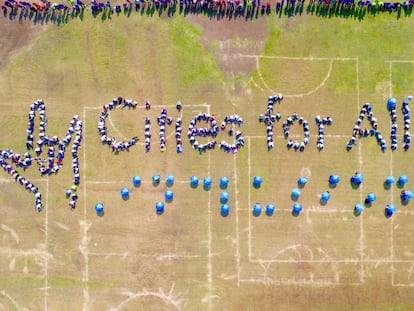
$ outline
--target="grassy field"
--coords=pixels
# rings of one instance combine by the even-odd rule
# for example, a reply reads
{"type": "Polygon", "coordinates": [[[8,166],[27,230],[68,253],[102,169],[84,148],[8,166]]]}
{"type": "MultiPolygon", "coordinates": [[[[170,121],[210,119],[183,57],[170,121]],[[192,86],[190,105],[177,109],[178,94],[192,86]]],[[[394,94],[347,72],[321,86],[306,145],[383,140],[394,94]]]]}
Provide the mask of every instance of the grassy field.
{"type": "MultiPolygon", "coordinates": [[[[13,310],[413,310],[414,248],[409,238],[413,232],[412,202],[403,206],[399,199],[400,188],[383,189],[383,181],[388,174],[414,176],[412,150],[381,151],[373,138],[361,139],[349,153],[344,148],[364,102],[371,102],[381,130],[389,143],[390,120],[385,104],[388,97],[395,96],[399,102],[413,91],[414,72],[413,43],[410,37],[414,23],[409,17],[399,19],[383,14],[363,18],[325,18],[307,14],[292,18],[271,16],[250,20],[217,20],[202,16],[149,17],[135,14],[103,20],[86,15],[83,20],[72,20],[66,24],[41,26],[24,45],[13,50],[0,70],[0,148],[24,152],[27,118],[30,102],[42,97],[47,104],[48,134],[63,136],[73,115],[78,114],[85,124],[80,160],[82,176],[77,209],[71,213],[64,195],[72,180],[70,164],[66,163],[57,176],[41,177],[34,166],[24,174],[36,182],[45,197],[46,210],[38,214],[33,207],[33,197],[4,173],[0,178],[1,233],[0,309],[13,310]],[[173,126],[167,128],[168,148],[164,153],[159,150],[156,120],[163,106],[172,118],[182,117],[185,136],[188,124],[197,112],[213,113],[220,123],[225,115],[238,114],[244,118],[242,129],[246,144],[235,156],[217,149],[203,154],[193,151],[185,137],[183,154],[175,153],[173,126]],[[275,125],[275,149],[267,151],[265,126],[258,122],[258,115],[266,111],[268,96],[281,91],[286,97],[275,109],[285,118],[296,111],[310,122],[311,140],[304,153],[286,149],[281,122],[275,125]],[[119,95],[137,100],[141,106],[135,110],[114,110],[107,130],[121,140],[137,135],[143,141],[144,118],[152,119],[152,149],[146,154],[142,144],[116,155],[100,143],[97,126],[101,106],[119,95]],[[165,214],[156,216],[154,202],[164,201],[165,181],[155,188],[151,183],[151,175],[175,175],[173,202],[166,203],[165,214]],[[292,217],[290,192],[301,174],[310,178],[299,200],[305,209],[299,217],[292,217]],[[326,128],[326,148],[319,153],[316,148],[317,127],[313,120],[318,115],[333,117],[334,124],[326,128]],[[230,216],[220,216],[220,176],[229,176],[230,216]],[[327,179],[333,172],[343,178],[326,206],[320,203],[319,194],[329,188],[327,179]],[[377,194],[378,200],[359,217],[353,216],[353,207],[371,191],[377,194]],[[250,209],[255,202],[276,204],[275,215],[254,217],[250,209]],[[188,182],[191,175],[213,177],[211,190],[192,189],[188,182]],[[366,176],[361,188],[352,189],[348,180],[357,170],[366,176]],[[391,218],[384,217],[384,206],[389,203],[397,205],[397,213],[391,218]],[[93,209],[96,202],[105,204],[105,215],[99,218],[93,209]],[[263,184],[258,190],[251,186],[254,175],[263,176],[263,184]],[[130,200],[123,201],[118,192],[124,186],[130,188],[130,200]],[[130,179],[137,173],[144,183],[135,189],[130,179]],[[184,107],[180,115],[173,106],[180,99],[184,107]],[[149,99],[153,106],[148,112],[141,105],[149,99]]],[[[299,126],[294,125],[291,135],[302,135],[299,126]]],[[[216,140],[230,139],[222,132],[216,140]]],[[[399,128],[403,128],[403,117],[399,114],[399,128]]],[[[4,19],[0,23],[19,23],[4,19]]]]}

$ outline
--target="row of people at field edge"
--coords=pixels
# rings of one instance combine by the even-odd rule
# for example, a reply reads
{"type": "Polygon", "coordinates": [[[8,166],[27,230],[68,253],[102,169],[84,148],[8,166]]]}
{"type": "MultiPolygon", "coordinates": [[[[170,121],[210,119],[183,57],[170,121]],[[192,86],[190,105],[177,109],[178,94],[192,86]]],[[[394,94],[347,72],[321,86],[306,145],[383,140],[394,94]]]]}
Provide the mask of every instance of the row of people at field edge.
{"type": "Polygon", "coordinates": [[[7,15],[8,13],[16,15],[20,12],[21,13],[27,12],[31,12],[35,14],[45,14],[63,12],[67,13],[71,9],[72,14],[80,14],[81,10],[85,8],[85,3],[80,0],[69,0],[71,7],[61,3],[52,3],[47,0],[38,0],[42,3],[13,0],[5,0],[3,5],[0,5],[4,15],[7,15]]]}
{"type": "MultiPolygon", "coordinates": [[[[180,8],[196,10],[214,10],[220,13],[231,13],[236,12],[239,14],[251,13],[257,9],[262,15],[271,13],[271,5],[270,1],[262,2],[259,0],[209,0],[205,1],[201,0],[137,0],[134,1],[128,0],[121,4],[112,5],[110,1],[102,2],[91,0],[91,11],[94,16],[102,12],[114,13],[118,13],[131,11],[134,4],[137,11],[146,7],[164,8],[176,6],[178,4],[180,8]]],[[[63,12],[65,14],[79,15],[85,9],[85,4],[80,0],[69,0],[70,6],[60,3],[52,3],[47,0],[40,0],[42,3],[13,0],[5,0],[1,7],[2,11],[5,16],[9,13],[15,15],[19,12],[32,12],[37,15],[46,14],[54,14],[63,12]]],[[[341,0],[328,3],[322,0],[315,1],[311,0],[309,5],[322,5],[326,8],[336,8],[347,9],[357,7],[371,9],[379,9],[385,11],[396,11],[401,8],[406,9],[412,8],[414,4],[414,0],[405,0],[401,2],[393,2],[368,1],[341,0]]],[[[282,0],[276,2],[276,12],[281,12],[283,7],[293,9],[297,6],[304,6],[304,0],[297,1],[293,0],[287,1],[282,0]]]]}

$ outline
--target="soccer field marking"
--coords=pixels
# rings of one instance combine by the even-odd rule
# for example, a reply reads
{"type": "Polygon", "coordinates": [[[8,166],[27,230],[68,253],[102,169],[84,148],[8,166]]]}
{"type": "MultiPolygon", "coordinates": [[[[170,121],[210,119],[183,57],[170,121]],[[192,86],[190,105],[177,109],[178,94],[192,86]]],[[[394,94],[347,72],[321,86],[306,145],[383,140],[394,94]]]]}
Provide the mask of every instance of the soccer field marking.
{"type": "MultiPolygon", "coordinates": [[[[251,189],[250,185],[251,177],[251,138],[247,136],[248,146],[248,186],[247,184],[248,192],[248,206],[250,206],[251,202],[251,189]]],[[[248,259],[250,262],[251,258],[252,251],[251,238],[251,213],[249,207],[248,209],[248,259]]]]}
{"type": "Polygon", "coordinates": [[[400,63],[405,64],[403,63],[410,64],[414,64],[414,60],[389,60],[384,62],[389,63],[391,64],[394,63],[400,63]]]}
{"type": "MultiPolygon", "coordinates": [[[[343,214],[348,213],[352,213],[352,208],[348,209],[344,208],[345,209],[337,209],[329,207],[306,206],[305,204],[304,208],[304,212],[307,211],[310,213],[323,214],[339,213],[343,214]]],[[[282,212],[291,213],[293,209],[283,208],[277,208],[275,214],[276,212],[276,216],[263,216],[269,218],[269,220],[273,217],[277,217],[277,214],[278,213],[282,212]]],[[[407,211],[404,215],[414,216],[414,211],[407,211]]],[[[251,208],[240,208],[239,211],[251,211],[251,208]]]]}
{"type": "Polygon", "coordinates": [[[312,279],[307,279],[303,278],[299,279],[287,278],[275,280],[268,278],[264,280],[260,278],[251,277],[247,279],[242,279],[241,282],[246,283],[258,283],[264,285],[293,285],[302,286],[325,287],[332,287],[340,285],[361,285],[358,283],[341,283],[336,281],[318,280],[316,281],[312,279]]]}
{"type": "Polygon", "coordinates": [[[12,228],[2,223],[1,225],[1,229],[4,231],[8,232],[14,239],[17,245],[20,241],[19,236],[16,231],[12,228]]]}
{"type": "Polygon", "coordinates": [[[202,258],[202,256],[197,254],[193,255],[190,255],[185,252],[181,253],[156,254],[152,255],[146,254],[132,254],[127,251],[125,252],[89,252],[90,257],[91,256],[102,257],[105,259],[107,259],[111,257],[117,257],[122,259],[131,258],[152,258],[157,260],[158,261],[170,261],[183,259],[187,259],[202,258]]]}
{"type": "MultiPolygon", "coordinates": [[[[361,260],[360,261],[360,281],[362,285],[365,281],[364,260],[365,243],[364,224],[364,213],[359,214],[360,224],[360,236],[359,240],[360,256],[361,260]]],[[[359,76],[359,61],[357,57],[356,59],[355,67],[356,73],[356,77],[357,107],[357,112],[361,111],[360,100],[360,85],[359,76]]],[[[362,172],[363,165],[362,148],[362,140],[359,141],[358,148],[359,172],[362,172]]],[[[360,203],[363,204],[363,183],[359,187],[359,191],[360,203]]]]}
{"type": "MultiPolygon", "coordinates": [[[[240,245],[239,224],[239,198],[238,200],[239,194],[238,185],[237,158],[237,154],[235,154],[233,158],[233,180],[235,195],[235,213],[236,229],[235,227],[236,233],[236,260],[237,282],[237,287],[240,287],[240,264],[241,260],[240,249],[240,245]]],[[[235,113],[235,106],[233,103],[233,113],[235,113]]],[[[233,96],[233,100],[234,102],[234,98],[233,96]]]]}
{"type": "Polygon", "coordinates": [[[86,128],[87,124],[86,119],[86,107],[83,110],[83,125],[84,129],[83,146],[83,168],[82,172],[83,186],[83,200],[84,204],[83,219],[80,223],[80,228],[82,236],[80,246],[79,244],[79,249],[84,259],[84,270],[82,274],[83,290],[83,302],[82,311],[88,311],[90,302],[89,289],[89,284],[88,286],[89,278],[89,264],[88,235],[88,231],[91,224],[87,224],[87,205],[86,200],[87,196],[86,181],[87,160],[86,159],[86,138],[87,132],[86,128]]]}
{"type": "MultiPolygon", "coordinates": [[[[46,189],[45,196],[46,194],[45,213],[45,221],[44,225],[45,241],[45,252],[48,253],[49,235],[49,226],[48,213],[49,185],[49,176],[47,176],[46,181],[46,189]]],[[[48,291],[49,287],[48,282],[48,273],[49,259],[48,261],[49,255],[44,258],[44,307],[44,311],[48,311],[48,291]]]]}
{"type": "MultiPolygon", "coordinates": [[[[1,290],[0,292],[0,296],[1,295],[7,298],[13,305],[16,309],[16,310],[20,311],[21,310],[27,310],[26,308],[22,309],[17,303],[16,300],[11,297],[8,293],[3,290],[1,290]]],[[[4,306],[0,304],[0,306],[4,307],[4,306]]]]}
{"type": "Polygon", "coordinates": [[[130,302],[136,299],[139,299],[143,297],[155,297],[160,299],[170,307],[169,310],[172,306],[175,309],[180,311],[183,310],[182,306],[184,302],[182,295],[173,293],[176,284],[173,283],[167,295],[162,288],[159,288],[158,292],[152,291],[148,291],[145,289],[142,291],[135,293],[130,292],[122,293],[128,297],[124,300],[118,305],[114,308],[109,309],[112,311],[119,311],[130,302]]]}
{"type": "MultiPolygon", "coordinates": [[[[208,248],[208,256],[207,273],[208,295],[202,299],[204,302],[207,298],[208,306],[208,310],[212,310],[212,299],[214,298],[212,294],[212,281],[213,277],[212,256],[212,227],[211,220],[212,222],[211,203],[211,192],[209,189],[208,194],[208,203],[207,201],[208,209],[208,242],[207,240],[208,248]]],[[[208,153],[208,168],[207,173],[209,177],[211,174],[211,153],[208,153]]],[[[208,107],[208,112],[210,115],[210,104],[208,107]]]]}
{"type": "MultiPolygon", "coordinates": [[[[350,137],[350,135],[336,135],[328,134],[323,136],[326,138],[345,138],[349,139],[350,137]]],[[[267,139],[267,136],[263,135],[254,135],[250,136],[248,135],[243,136],[246,138],[257,139],[267,139]]],[[[289,135],[289,138],[303,138],[303,135],[289,135]]],[[[283,138],[284,140],[285,136],[283,135],[274,135],[273,137],[277,139],[278,138],[283,138]]],[[[316,138],[319,136],[317,135],[310,135],[310,137],[316,138]]]]}
{"type": "Polygon", "coordinates": [[[253,86],[259,89],[259,90],[263,92],[265,91],[262,87],[257,84],[253,77],[251,77],[247,84],[251,83],[249,82],[253,83],[253,86]]]}
{"type": "MultiPolygon", "coordinates": [[[[291,258],[287,259],[253,259],[249,262],[254,263],[282,263],[280,264],[287,263],[302,263],[325,264],[353,264],[358,265],[362,260],[358,257],[353,258],[333,259],[327,256],[329,258],[315,259],[295,259],[291,258]]],[[[414,259],[410,260],[410,259],[405,260],[401,259],[396,259],[392,260],[388,259],[364,259],[363,261],[366,263],[370,263],[379,265],[380,264],[406,263],[413,264],[414,266],[414,259]]],[[[363,285],[361,282],[357,284],[363,285]]]]}
{"type": "MultiPolygon", "coordinates": [[[[300,249],[302,249],[306,252],[310,259],[307,260],[313,260],[314,256],[313,251],[307,245],[297,244],[293,244],[295,245],[291,245],[284,248],[279,251],[274,255],[271,257],[277,257],[287,252],[294,251],[300,258],[302,255],[300,249]]],[[[261,263],[277,262],[281,262],[279,261],[273,261],[277,259],[273,259],[268,260],[264,259],[254,259],[250,258],[249,262],[263,264],[261,263]]],[[[290,262],[294,262],[301,261],[301,257],[300,259],[295,259],[291,258],[292,261],[288,261],[290,262]]]]}
{"type": "MultiPolygon", "coordinates": [[[[272,89],[268,84],[263,77],[260,67],[260,58],[276,59],[289,60],[317,61],[330,61],[329,67],[328,71],[326,75],[319,85],[312,89],[307,92],[299,94],[284,94],[284,98],[300,98],[311,95],[316,92],[324,86],[330,77],[332,72],[333,64],[334,61],[358,61],[358,57],[352,58],[334,58],[312,57],[296,57],[274,56],[253,55],[245,54],[239,54],[240,57],[254,58],[256,62],[257,71],[260,79],[267,90],[274,94],[279,93],[272,89]]],[[[258,85],[255,80],[251,77],[248,83],[252,82],[253,84],[263,92],[266,91],[258,85]]]]}
{"type": "MultiPolygon", "coordinates": [[[[394,258],[394,217],[391,217],[390,222],[390,259],[393,260],[394,258]]],[[[393,90],[392,81],[393,80],[392,73],[392,68],[393,62],[389,62],[389,97],[391,98],[393,94],[393,90]]],[[[394,286],[395,284],[395,268],[393,264],[392,264],[390,269],[391,271],[391,285],[394,286]]],[[[389,167],[390,175],[393,176],[393,155],[392,151],[390,155],[390,160],[389,167]]],[[[394,187],[390,187],[390,203],[393,204],[394,200],[394,187]]],[[[392,124],[392,122],[390,119],[390,124],[392,124]]]]}
{"type": "MultiPolygon", "coordinates": [[[[89,180],[84,183],[89,184],[98,184],[96,185],[103,184],[115,184],[130,183],[132,184],[131,180],[115,180],[107,181],[89,180]]],[[[190,180],[174,180],[174,184],[190,184],[189,181],[190,180]]],[[[142,179],[141,184],[153,184],[153,182],[151,181],[143,181],[142,179]]],[[[140,189],[137,187],[133,186],[134,190],[136,188],[140,189]]]]}
{"type": "Polygon", "coordinates": [[[316,92],[323,87],[330,77],[332,72],[333,65],[333,61],[331,61],[329,65],[329,67],[328,71],[326,75],[319,85],[309,91],[305,93],[297,94],[287,94],[283,96],[286,98],[300,98],[311,95],[312,94],[316,92]]]}
{"type": "Polygon", "coordinates": [[[282,56],[262,55],[250,54],[238,54],[239,57],[256,58],[267,58],[272,59],[293,60],[298,60],[319,61],[355,61],[358,59],[355,57],[336,57],[338,58],[332,57],[311,57],[313,56],[307,57],[282,56]]]}

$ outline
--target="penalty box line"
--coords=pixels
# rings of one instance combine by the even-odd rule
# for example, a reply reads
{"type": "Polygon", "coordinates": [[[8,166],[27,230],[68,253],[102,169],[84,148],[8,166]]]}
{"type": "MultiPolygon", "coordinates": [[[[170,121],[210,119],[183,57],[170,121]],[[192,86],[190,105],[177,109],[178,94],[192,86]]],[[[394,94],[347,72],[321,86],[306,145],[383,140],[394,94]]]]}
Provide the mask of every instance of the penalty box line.
{"type": "Polygon", "coordinates": [[[263,58],[274,59],[291,60],[295,60],[316,61],[357,61],[358,57],[344,57],[340,58],[330,57],[302,57],[282,56],[264,55],[246,54],[238,54],[239,57],[254,58],[263,58]]]}
{"type": "MultiPolygon", "coordinates": [[[[210,104],[205,103],[203,104],[197,104],[183,105],[182,111],[183,110],[187,107],[200,107],[209,108],[210,106],[210,104]]],[[[156,108],[176,108],[176,105],[151,105],[151,109],[156,108]]],[[[86,110],[101,110],[103,109],[102,106],[84,106],[83,109],[86,110]]],[[[124,108],[118,108],[115,110],[124,110],[129,111],[132,109],[124,108]]],[[[142,109],[146,107],[144,106],[140,105],[142,106],[137,106],[138,109],[142,109]]]]}
{"type": "MultiPolygon", "coordinates": [[[[362,260],[359,258],[355,258],[333,259],[324,259],[326,258],[318,259],[296,259],[298,260],[292,259],[262,259],[254,258],[249,261],[251,263],[256,263],[260,264],[267,263],[277,263],[284,264],[291,263],[303,263],[326,264],[359,264],[362,260]]],[[[402,259],[363,259],[364,263],[380,264],[384,264],[403,263],[414,264],[414,259],[411,260],[407,259],[406,260],[402,259]]]]}

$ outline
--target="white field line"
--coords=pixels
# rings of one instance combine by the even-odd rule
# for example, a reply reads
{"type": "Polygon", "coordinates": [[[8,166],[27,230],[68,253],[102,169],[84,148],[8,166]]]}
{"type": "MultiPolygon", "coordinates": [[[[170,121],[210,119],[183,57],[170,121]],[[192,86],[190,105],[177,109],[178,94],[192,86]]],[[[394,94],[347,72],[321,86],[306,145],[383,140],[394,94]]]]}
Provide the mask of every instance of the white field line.
{"type": "Polygon", "coordinates": [[[397,284],[393,284],[392,286],[397,287],[414,287],[414,283],[407,284],[401,283],[395,283],[397,284]]]}
{"type": "MultiPolygon", "coordinates": [[[[348,138],[348,139],[352,136],[351,134],[347,135],[335,135],[327,134],[323,136],[326,138],[348,138]]],[[[268,137],[264,135],[254,135],[252,136],[246,135],[245,138],[260,139],[265,139],[268,137]]],[[[301,135],[289,135],[289,138],[302,138],[305,136],[301,135]]],[[[285,138],[285,136],[283,135],[274,135],[274,138],[285,138]]],[[[318,138],[318,135],[310,135],[310,137],[318,138]]]]}
{"type": "Polygon", "coordinates": [[[267,58],[272,59],[293,60],[299,60],[320,61],[356,61],[357,59],[356,57],[352,58],[338,58],[332,57],[334,58],[328,57],[330,58],[320,57],[301,57],[281,56],[270,56],[264,55],[244,54],[238,54],[239,57],[256,58],[267,58]]]}
{"type": "Polygon", "coordinates": [[[255,80],[254,81],[253,77],[251,77],[248,83],[251,83],[249,82],[253,83],[253,85],[261,91],[264,92],[265,90],[257,84],[255,80]]]}
{"type": "MultiPolygon", "coordinates": [[[[12,297],[7,293],[3,290],[1,290],[0,292],[0,296],[1,295],[7,298],[13,305],[18,311],[22,310],[22,309],[12,297]]],[[[25,308],[24,310],[26,310],[25,308]]]]}
{"type": "Polygon", "coordinates": [[[160,254],[156,255],[142,254],[137,254],[126,252],[89,252],[88,254],[91,256],[102,257],[105,259],[107,259],[111,257],[118,257],[123,259],[128,258],[152,258],[157,260],[158,261],[169,261],[183,259],[187,259],[202,258],[202,256],[200,255],[191,255],[184,253],[180,253],[160,254]]]}
{"type": "Polygon", "coordinates": [[[297,94],[287,94],[283,96],[286,98],[300,98],[311,95],[312,94],[316,92],[324,86],[328,79],[329,79],[332,72],[333,65],[333,61],[331,61],[329,67],[328,71],[326,75],[319,85],[305,93],[297,94]]]}
{"type": "MultiPolygon", "coordinates": [[[[209,109],[210,105],[210,104],[205,103],[203,104],[197,104],[183,105],[183,109],[185,107],[203,107],[209,109]]],[[[174,108],[175,110],[176,105],[151,105],[151,109],[158,108],[174,108]]],[[[85,105],[84,110],[101,110],[104,108],[101,106],[86,106],[85,105]]],[[[142,106],[138,106],[137,109],[144,108],[146,108],[142,106]]],[[[130,111],[132,110],[124,109],[126,111],[130,111]]],[[[118,109],[121,110],[123,109],[118,109]]]]}
{"type": "MultiPolygon", "coordinates": [[[[390,222],[390,259],[393,260],[394,258],[394,217],[391,217],[390,222]]],[[[393,79],[392,72],[392,66],[393,62],[389,62],[389,97],[391,98],[393,94],[393,90],[392,83],[393,79]]],[[[391,285],[394,286],[395,282],[395,268],[393,264],[391,264],[391,285]]],[[[390,175],[393,175],[393,152],[391,152],[390,155],[390,161],[389,165],[390,175]]],[[[390,192],[390,203],[393,204],[394,202],[394,187],[391,187],[390,192]]],[[[389,123],[392,123],[391,119],[389,123]]]]}
{"type": "Polygon", "coordinates": [[[87,223],[87,207],[86,200],[87,196],[86,179],[86,171],[87,167],[86,154],[86,132],[87,134],[86,125],[86,108],[84,108],[83,113],[83,125],[84,129],[83,146],[83,172],[82,176],[83,188],[83,193],[84,209],[83,213],[84,218],[82,223],[81,221],[82,238],[81,243],[79,246],[81,252],[84,259],[84,268],[82,280],[83,282],[83,304],[82,311],[88,311],[90,302],[89,289],[89,284],[88,286],[89,278],[89,271],[88,236],[88,229],[89,227],[87,223]]]}
{"type": "MultiPolygon", "coordinates": [[[[208,258],[207,271],[208,293],[208,310],[212,310],[212,281],[213,277],[212,256],[212,227],[211,223],[212,219],[211,206],[211,192],[209,189],[208,194],[208,258]]],[[[208,175],[210,178],[211,172],[211,153],[208,153],[208,175]]],[[[208,106],[208,112],[210,115],[210,106],[208,106]]]]}
{"type": "Polygon", "coordinates": [[[410,64],[408,63],[414,64],[414,60],[389,60],[384,62],[389,63],[401,63],[405,64],[403,63],[410,64]]]}
{"type": "MultiPolygon", "coordinates": [[[[239,193],[238,186],[237,157],[237,153],[236,153],[233,158],[233,179],[235,195],[235,213],[236,229],[235,227],[236,233],[236,260],[237,282],[237,287],[240,287],[240,263],[241,259],[240,254],[240,245],[239,224],[239,193]]],[[[235,112],[234,97],[233,98],[233,113],[236,113],[235,112]]]]}
{"type": "Polygon", "coordinates": [[[256,278],[252,277],[248,279],[242,279],[241,282],[248,283],[258,283],[264,285],[290,285],[303,286],[326,287],[332,287],[342,285],[360,285],[360,283],[343,283],[331,281],[324,280],[316,281],[312,279],[287,279],[289,278],[275,280],[268,278],[265,280],[262,278],[256,278]]]}
{"type": "MultiPolygon", "coordinates": [[[[354,61],[358,62],[358,57],[352,58],[334,58],[312,57],[299,57],[277,56],[267,56],[259,55],[243,54],[239,54],[240,57],[255,58],[256,62],[256,65],[259,77],[263,84],[265,88],[274,94],[277,92],[271,88],[264,79],[260,67],[260,58],[274,59],[291,60],[317,61],[330,61],[330,65],[328,71],[326,75],[319,85],[305,93],[297,94],[284,94],[284,98],[300,98],[311,95],[323,87],[329,79],[332,72],[333,64],[334,61],[354,61]]],[[[255,81],[251,78],[249,82],[252,81],[260,90],[265,91],[260,87],[259,87],[255,81]]]]}
{"type": "Polygon", "coordinates": [[[116,133],[120,136],[122,140],[127,140],[129,139],[125,137],[119,130],[115,125],[113,122],[112,118],[111,117],[111,113],[112,112],[108,111],[108,115],[107,119],[108,119],[112,127],[116,133]]]}
{"type": "MultiPolygon", "coordinates": [[[[360,217],[360,237],[359,241],[360,255],[360,281],[362,285],[365,281],[364,260],[364,254],[365,248],[364,241],[365,243],[364,224],[364,213],[361,213],[360,217]]],[[[359,61],[356,57],[356,80],[357,102],[357,107],[358,113],[361,109],[360,104],[360,92],[359,69],[359,61]]],[[[358,145],[359,172],[362,172],[363,163],[362,152],[362,140],[358,145]]],[[[359,187],[360,204],[363,204],[363,183],[359,187]]]]}
{"type": "MultiPolygon", "coordinates": [[[[49,227],[48,222],[49,222],[48,217],[48,213],[49,205],[48,207],[49,191],[49,176],[47,176],[46,181],[46,190],[45,197],[46,195],[45,210],[45,222],[44,226],[45,238],[45,252],[48,253],[49,235],[48,231],[49,227]]],[[[44,277],[45,278],[44,283],[44,311],[48,311],[48,291],[49,287],[48,282],[48,270],[49,256],[45,256],[44,277]]]]}
{"type": "MultiPolygon", "coordinates": [[[[321,208],[317,209],[309,209],[309,207],[305,206],[304,207],[308,213],[312,212],[318,214],[343,213],[341,214],[346,213],[352,212],[353,208],[347,209],[337,209],[328,207],[325,209],[321,208]]],[[[276,214],[282,212],[284,212],[291,213],[292,209],[289,209],[277,208],[275,212],[276,214]]],[[[406,211],[405,215],[414,216],[414,211],[406,211]]],[[[251,209],[249,208],[239,208],[239,211],[251,211],[251,209]]],[[[263,216],[269,218],[270,221],[272,217],[272,216],[263,216]]]]}
{"type": "MultiPolygon", "coordinates": [[[[126,184],[131,183],[132,185],[132,181],[131,180],[127,180],[101,181],[99,181],[89,180],[84,183],[89,184],[126,184]]],[[[174,180],[174,184],[189,184],[189,180],[174,180]]],[[[147,181],[143,180],[142,179],[141,184],[152,184],[152,181],[147,181]]],[[[131,186],[132,188],[136,188],[133,186],[131,186]]],[[[138,186],[137,188],[139,188],[138,186]]]]}
{"type": "MultiPolygon", "coordinates": [[[[251,150],[251,140],[249,136],[248,141],[248,183],[247,187],[248,191],[248,202],[247,204],[250,208],[251,202],[251,150]]],[[[248,223],[248,259],[250,262],[252,255],[252,247],[251,242],[252,244],[252,239],[251,234],[252,236],[251,230],[252,232],[251,223],[252,223],[251,218],[251,213],[249,209],[248,216],[249,216],[248,223]]]]}
{"type": "Polygon", "coordinates": [[[234,186],[235,196],[235,211],[236,229],[235,227],[236,233],[236,259],[237,281],[237,286],[240,287],[240,246],[239,225],[239,202],[238,198],[239,196],[238,185],[237,187],[238,182],[237,163],[237,159],[236,154],[233,159],[234,160],[233,173],[234,186]]]}
{"type": "Polygon", "coordinates": [[[166,303],[170,308],[174,306],[174,309],[179,311],[183,309],[182,308],[181,306],[182,300],[180,299],[176,300],[172,295],[172,290],[170,290],[169,295],[167,295],[163,292],[161,288],[160,288],[159,292],[149,292],[145,290],[144,291],[128,295],[129,297],[120,303],[117,307],[109,309],[111,310],[109,311],[115,311],[122,310],[124,306],[128,304],[129,302],[137,299],[143,297],[154,297],[158,298],[166,303]]]}
{"type": "Polygon", "coordinates": [[[257,57],[255,58],[256,62],[256,66],[258,73],[260,79],[267,90],[273,94],[277,93],[271,88],[270,87],[264,79],[261,72],[260,65],[259,57],[257,57]]]}
{"type": "MultiPolygon", "coordinates": [[[[358,264],[361,262],[361,258],[356,258],[334,259],[328,259],[324,258],[320,259],[309,259],[311,260],[303,259],[258,259],[254,258],[249,261],[252,263],[282,263],[280,264],[287,263],[303,263],[326,264],[358,264]]],[[[401,260],[379,259],[365,259],[363,260],[365,263],[380,264],[405,263],[414,263],[414,259],[412,260],[401,260]]]]}

